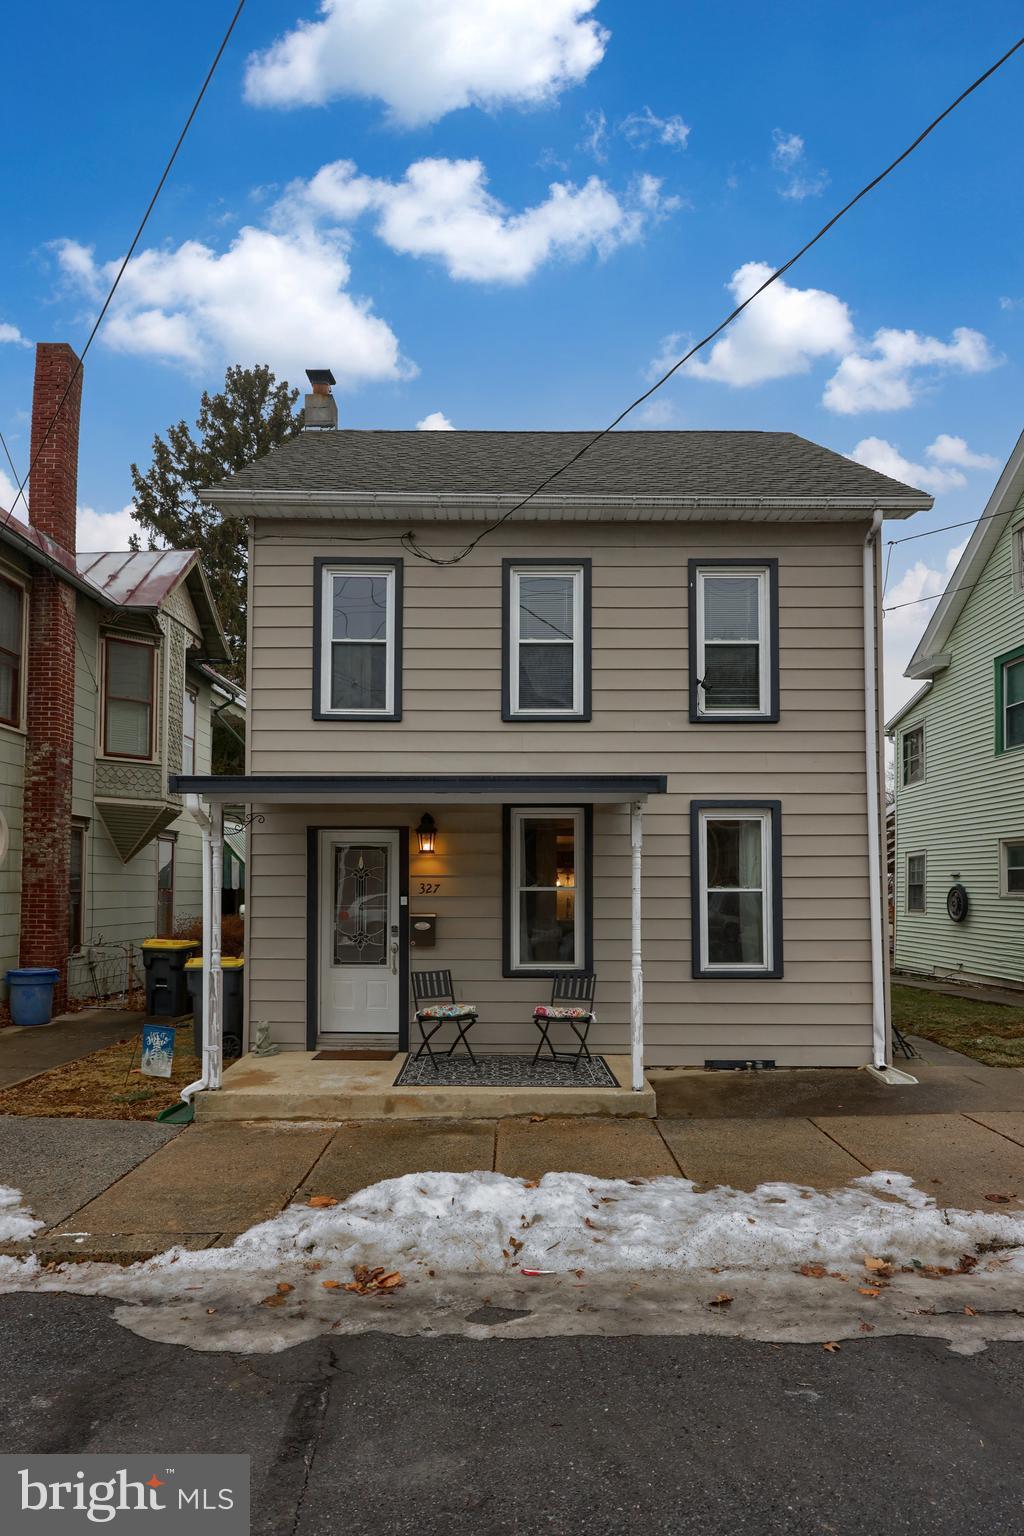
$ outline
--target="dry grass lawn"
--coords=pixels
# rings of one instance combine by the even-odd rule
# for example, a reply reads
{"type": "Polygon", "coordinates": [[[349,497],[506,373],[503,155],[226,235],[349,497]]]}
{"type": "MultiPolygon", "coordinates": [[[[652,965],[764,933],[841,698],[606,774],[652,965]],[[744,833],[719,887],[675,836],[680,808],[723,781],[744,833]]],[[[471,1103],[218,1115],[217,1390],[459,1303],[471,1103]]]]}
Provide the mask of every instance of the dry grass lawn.
{"type": "Polygon", "coordinates": [[[893,1021],[900,1029],[940,1044],[990,1066],[1024,1067],[1024,1008],[976,1001],[894,984],[892,988],[893,1021]]]}
{"type": "Polygon", "coordinates": [[[51,1116],[129,1120],[151,1120],[163,1108],[177,1101],[182,1087],[200,1076],[200,1063],[192,1048],[192,1021],[178,1031],[172,1076],[168,1079],[144,1076],[138,1068],[142,1042],[137,1032],[125,1040],[70,1063],[57,1066],[20,1085],[0,1091],[0,1115],[51,1116]]]}

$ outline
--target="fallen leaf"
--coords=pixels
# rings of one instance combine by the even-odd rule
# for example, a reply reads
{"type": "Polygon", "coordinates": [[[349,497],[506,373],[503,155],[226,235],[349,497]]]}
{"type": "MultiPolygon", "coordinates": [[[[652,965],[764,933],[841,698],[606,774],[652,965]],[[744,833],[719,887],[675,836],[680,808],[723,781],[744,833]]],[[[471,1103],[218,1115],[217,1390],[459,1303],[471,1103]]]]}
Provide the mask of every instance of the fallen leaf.
{"type": "Polygon", "coordinates": [[[730,1305],[734,1299],[731,1295],[720,1291],[708,1305],[711,1307],[716,1307],[721,1308],[730,1305]]]}
{"type": "Polygon", "coordinates": [[[530,1123],[542,1123],[546,1118],[546,1116],[538,1114],[532,1114],[530,1117],[530,1123]]]}
{"type": "Polygon", "coordinates": [[[968,1273],[976,1267],[979,1261],[979,1256],[974,1254],[962,1254],[958,1262],[957,1269],[960,1273],[968,1273]]]}
{"type": "Polygon", "coordinates": [[[285,1304],[286,1297],[281,1294],[275,1293],[262,1299],[259,1305],[270,1307],[277,1307],[285,1304]]]}
{"type": "Polygon", "coordinates": [[[833,1271],[829,1273],[829,1277],[844,1282],[848,1281],[848,1276],[841,1272],[833,1271]]]}
{"type": "Polygon", "coordinates": [[[861,1332],[867,1332],[874,1331],[874,1325],[866,1322],[862,1322],[859,1326],[861,1332]]]}
{"type": "Polygon", "coordinates": [[[877,1298],[881,1293],[879,1289],[867,1287],[858,1287],[858,1293],[871,1298],[877,1298]]]}
{"type": "Polygon", "coordinates": [[[987,1201],[993,1203],[1008,1203],[1017,1198],[1015,1193],[1012,1192],[1008,1193],[986,1193],[983,1198],[987,1201]]]}
{"type": "Polygon", "coordinates": [[[209,1316],[216,1314],[218,1308],[212,1307],[208,1307],[206,1310],[206,1314],[209,1316]]]}
{"type": "Polygon", "coordinates": [[[865,1256],[864,1263],[864,1267],[872,1273],[883,1276],[887,1278],[891,1277],[893,1273],[893,1265],[886,1260],[875,1257],[865,1256]]]}
{"type": "Polygon", "coordinates": [[[817,1278],[824,1278],[827,1272],[824,1265],[818,1264],[806,1264],[801,1266],[800,1270],[800,1274],[806,1277],[817,1278]]]}
{"type": "Polygon", "coordinates": [[[822,1346],[824,1350],[830,1353],[835,1353],[840,1352],[841,1346],[835,1341],[826,1341],[822,1346]]]}
{"type": "Polygon", "coordinates": [[[276,1288],[276,1289],[279,1294],[285,1295],[292,1291],[294,1287],[291,1283],[285,1282],[278,1282],[276,1288]]]}
{"type": "Polygon", "coordinates": [[[327,1195],[314,1195],[309,1198],[308,1203],[309,1207],[316,1208],[328,1208],[338,1205],[338,1200],[334,1197],[327,1195]]]}
{"type": "Polygon", "coordinates": [[[973,1317],[977,1316],[977,1310],[966,1304],[963,1310],[966,1315],[973,1317]]]}
{"type": "Polygon", "coordinates": [[[529,1189],[535,1189],[539,1187],[539,1180],[534,1180],[524,1182],[524,1188],[529,1189]]]}
{"type": "Polygon", "coordinates": [[[329,1279],[321,1282],[322,1287],[328,1289],[337,1289],[341,1287],[341,1282],[335,1279],[329,1279]]]}

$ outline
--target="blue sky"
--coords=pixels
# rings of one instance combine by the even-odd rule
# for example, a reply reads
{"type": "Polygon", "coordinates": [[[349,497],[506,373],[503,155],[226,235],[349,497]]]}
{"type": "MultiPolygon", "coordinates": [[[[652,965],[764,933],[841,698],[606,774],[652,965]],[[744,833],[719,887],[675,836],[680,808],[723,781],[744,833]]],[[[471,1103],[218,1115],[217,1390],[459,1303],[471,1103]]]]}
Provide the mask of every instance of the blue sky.
{"type": "MultiPolygon", "coordinates": [[[[267,361],[300,385],[303,365],[334,367],[345,425],[411,427],[437,413],[459,428],[601,426],[643,387],[656,360],[712,326],[763,264],[777,265],[1015,38],[1021,10],[1009,0],[978,0],[969,13],[946,0],[886,7],[793,0],[784,7],[596,0],[328,0],[327,5],[251,0],[87,367],[80,474],[83,543],[122,544],[131,460],[147,463],[152,434],[195,412],[202,387],[217,388],[227,362],[267,361]]],[[[955,522],[979,512],[1020,429],[1024,348],[1024,233],[1018,159],[1024,56],[1018,56],[804,260],[727,347],[669,386],[636,426],[790,429],[934,489],[937,508],[891,536],[955,522]]],[[[84,341],[111,262],[122,254],[225,24],[231,4],[58,4],[8,18],[9,75],[0,107],[7,157],[0,248],[0,423],[21,473],[27,464],[32,354],[24,339],[84,341]]],[[[965,530],[918,540],[894,551],[887,602],[938,591],[965,530]]],[[[921,603],[889,621],[888,708],[907,695],[899,671],[932,605],[921,603]]]]}

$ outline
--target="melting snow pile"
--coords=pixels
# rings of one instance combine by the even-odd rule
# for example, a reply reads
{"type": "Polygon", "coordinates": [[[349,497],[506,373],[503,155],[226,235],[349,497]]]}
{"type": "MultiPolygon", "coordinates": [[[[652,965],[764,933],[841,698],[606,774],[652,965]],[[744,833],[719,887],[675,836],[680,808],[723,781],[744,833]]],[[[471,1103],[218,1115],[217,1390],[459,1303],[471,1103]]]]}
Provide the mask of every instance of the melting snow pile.
{"type": "Polygon", "coordinates": [[[35,1218],[23,1206],[20,1192],[4,1185],[0,1185],[0,1242],[12,1242],[27,1239],[34,1235],[44,1224],[35,1218]]]}
{"type": "MultiPolygon", "coordinates": [[[[764,1184],[751,1194],[724,1187],[699,1194],[688,1179],[604,1180],[573,1173],[550,1173],[534,1184],[494,1172],[468,1174],[422,1173],[377,1183],[326,1210],[295,1206],[241,1235],[230,1248],[177,1255],[176,1264],[231,1271],[304,1259],[398,1267],[419,1261],[446,1273],[505,1272],[511,1266],[566,1270],[582,1267],[592,1273],[628,1270],[772,1269],[806,1262],[857,1263],[867,1254],[884,1254],[902,1263],[951,1264],[980,1244],[1024,1245],[1024,1216],[942,1209],[904,1174],[876,1172],[828,1195],[790,1184],[764,1184]]],[[[165,1255],[150,1262],[156,1268],[169,1262],[165,1255]]],[[[1024,1273],[1024,1253],[1015,1257],[1024,1273]]]]}

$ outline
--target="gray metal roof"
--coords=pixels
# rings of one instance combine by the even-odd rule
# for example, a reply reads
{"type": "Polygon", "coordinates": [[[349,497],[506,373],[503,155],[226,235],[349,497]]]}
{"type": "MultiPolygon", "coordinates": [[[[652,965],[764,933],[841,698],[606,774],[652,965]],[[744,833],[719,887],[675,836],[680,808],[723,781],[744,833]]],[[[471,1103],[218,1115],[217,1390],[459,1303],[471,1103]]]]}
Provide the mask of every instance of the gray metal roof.
{"type": "MultiPolygon", "coordinates": [[[[301,433],[205,494],[216,502],[217,492],[287,494],[527,494],[595,436],[594,432],[532,431],[417,431],[340,430],[301,433]]],[[[915,498],[923,509],[932,505],[932,497],[792,433],[754,431],[629,431],[607,434],[551,485],[548,495],[689,497],[846,498],[885,501],[915,498]]]]}

